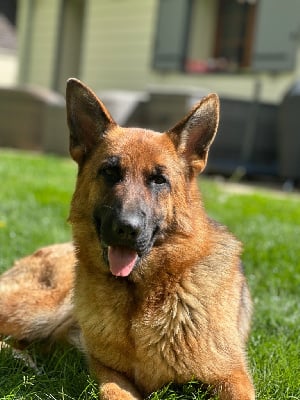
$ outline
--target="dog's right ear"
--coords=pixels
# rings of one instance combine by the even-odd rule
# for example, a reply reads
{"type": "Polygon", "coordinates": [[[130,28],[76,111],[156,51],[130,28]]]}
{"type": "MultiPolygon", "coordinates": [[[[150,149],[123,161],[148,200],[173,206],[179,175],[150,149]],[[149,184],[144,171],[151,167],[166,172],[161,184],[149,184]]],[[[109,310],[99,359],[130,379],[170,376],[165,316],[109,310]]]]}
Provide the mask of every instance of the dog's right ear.
{"type": "Polygon", "coordinates": [[[69,147],[72,158],[80,165],[81,165],[108,129],[110,127],[116,124],[104,105],[92,91],[80,81],[74,78],[72,78],[67,81],[66,95],[67,119],[70,132],[70,142],[69,147]]]}

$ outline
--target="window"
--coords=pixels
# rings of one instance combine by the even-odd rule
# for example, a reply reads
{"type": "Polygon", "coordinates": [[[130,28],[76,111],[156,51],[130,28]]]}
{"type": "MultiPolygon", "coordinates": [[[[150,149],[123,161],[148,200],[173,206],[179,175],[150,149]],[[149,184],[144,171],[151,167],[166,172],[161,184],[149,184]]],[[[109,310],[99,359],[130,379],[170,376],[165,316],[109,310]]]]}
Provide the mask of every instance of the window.
{"type": "Polygon", "coordinates": [[[254,34],[254,26],[256,14],[256,3],[252,4],[247,2],[239,2],[231,0],[221,0],[218,5],[217,26],[215,40],[215,44],[214,55],[215,59],[219,59],[224,60],[224,67],[228,69],[236,69],[239,67],[245,68],[250,66],[254,34]]]}
{"type": "Polygon", "coordinates": [[[159,2],[154,59],[154,68],[161,70],[175,70],[188,73],[227,72],[233,72],[248,69],[280,71],[293,68],[297,44],[300,34],[300,0],[294,0],[223,0],[160,0],[159,2]]]}

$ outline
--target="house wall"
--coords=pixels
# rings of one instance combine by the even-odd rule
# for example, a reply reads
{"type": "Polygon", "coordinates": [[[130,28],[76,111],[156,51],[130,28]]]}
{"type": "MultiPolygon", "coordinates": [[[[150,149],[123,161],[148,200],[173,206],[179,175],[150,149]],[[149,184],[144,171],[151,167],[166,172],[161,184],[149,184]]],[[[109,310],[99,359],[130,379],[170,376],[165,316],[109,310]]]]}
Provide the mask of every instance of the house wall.
{"type": "MultiPolygon", "coordinates": [[[[86,16],[86,30],[84,39],[81,78],[97,90],[108,89],[115,89],[142,90],[150,86],[154,86],[192,88],[202,88],[219,93],[221,95],[234,98],[250,99],[258,95],[261,101],[273,103],[279,103],[292,82],[300,76],[300,51],[298,58],[297,67],[293,72],[271,73],[251,73],[244,72],[237,74],[218,73],[214,74],[189,74],[178,72],[157,72],[152,69],[152,56],[155,40],[156,15],[158,0],[126,0],[121,1],[101,0],[89,0],[86,16]]],[[[209,17],[215,13],[215,1],[205,1],[199,9],[209,17]]],[[[211,31],[204,25],[200,42],[204,40],[211,41],[211,31]]],[[[197,53],[196,43],[191,43],[189,49],[191,56],[197,53]]],[[[194,32],[199,31],[199,26],[193,26],[194,32]]],[[[203,49],[203,54],[209,51],[208,47],[203,49]]]]}
{"type": "Polygon", "coordinates": [[[206,74],[192,75],[172,73],[167,76],[159,73],[151,73],[152,80],[156,85],[177,86],[188,88],[189,87],[193,88],[197,87],[206,89],[209,91],[217,92],[219,95],[231,98],[237,98],[247,100],[253,99],[257,92],[259,86],[258,93],[259,99],[264,102],[268,102],[276,104],[281,102],[282,98],[295,79],[299,78],[300,73],[292,73],[270,74],[256,73],[242,73],[233,75],[229,74],[206,74]]]}
{"type": "MultiPolygon", "coordinates": [[[[251,73],[227,74],[223,73],[211,74],[188,74],[177,72],[160,72],[153,70],[152,65],[153,51],[155,43],[155,35],[158,0],[85,0],[85,10],[83,18],[82,49],[78,76],[96,90],[118,89],[137,90],[143,90],[151,86],[174,87],[199,89],[203,88],[231,98],[251,99],[258,93],[260,100],[273,103],[279,103],[292,82],[300,76],[300,52],[298,57],[297,66],[293,72],[271,73],[251,73]]],[[[59,40],[58,33],[60,8],[63,0],[23,0],[19,3],[20,63],[19,83],[31,83],[52,88],[55,77],[56,47],[59,40]],[[31,14],[27,13],[31,6],[31,14]]],[[[205,1],[206,13],[210,14],[209,7],[214,7],[214,0],[205,1]]],[[[210,37],[208,27],[204,29],[205,35],[201,36],[200,41],[210,37]]],[[[196,52],[195,43],[190,43],[191,54],[196,52]]],[[[64,74],[68,75],[65,67],[64,74]]],[[[200,28],[196,25],[195,30],[200,28]]]]}
{"type": "Polygon", "coordinates": [[[54,67],[56,60],[56,53],[58,40],[58,35],[59,17],[61,9],[61,0],[53,0],[49,1],[43,0],[36,1],[32,0],[23,0],[18,2],[18,10],[19,54],[19,69],[18,82],[21,83],[39,85],[52,88],[54,80],[54,67]]]}
{"type": "Polygon", "coordinates": [[[156,1],[150,0],[128,0],[122,1],[100,0],[89,0],[86,12],[86,29],[84,38],[81,77],[96,89],[109,89],[113,88],[124,89],[143,89],[149,82],[151,66],[151,58],[155,21],[156,1]]]}

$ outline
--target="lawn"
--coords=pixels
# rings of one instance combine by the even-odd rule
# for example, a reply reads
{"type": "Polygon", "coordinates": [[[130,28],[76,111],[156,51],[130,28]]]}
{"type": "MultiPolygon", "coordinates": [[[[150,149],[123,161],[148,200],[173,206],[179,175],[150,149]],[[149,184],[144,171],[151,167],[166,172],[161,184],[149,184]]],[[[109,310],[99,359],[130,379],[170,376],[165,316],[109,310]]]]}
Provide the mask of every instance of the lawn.
{"type": "MultiPolygon", "coordinates": [[[[206,208],[211,216],[229,227],[244,244],[243,260],[255,307],[252,332],[249,342],[249,361],[257,392],[257,399],[265,400],[276,399],[300,399],[300,239],[300,196],[281,194],[277,192],[257,189],[223,185],[205,178],[200,183],[206,208]]],[[[31,252],[42,245],[69,240],[71,236],[70,227],[67,222],[69,204],[76,176],[75,164],[68,160],[27,153],[1,150],[0,155],[0,271],[4,271],[15,259],[31,252]]],[[[84,359],[72,349],[56,349],[53,354],[42,355],[33,348],[28,350],[38,369],[28,366],[20,356],[13,356],[10,350],[3,350],[0,354],[0,400],[57,399],[97,399],[95,382],[88,375],[84,359]]],[[[203,398],[196,383],[191,382],[182,388],[170,386],[151,396],[151,400],[164,399],[168,400],[183,399],[199,400],[203,398]]]]}

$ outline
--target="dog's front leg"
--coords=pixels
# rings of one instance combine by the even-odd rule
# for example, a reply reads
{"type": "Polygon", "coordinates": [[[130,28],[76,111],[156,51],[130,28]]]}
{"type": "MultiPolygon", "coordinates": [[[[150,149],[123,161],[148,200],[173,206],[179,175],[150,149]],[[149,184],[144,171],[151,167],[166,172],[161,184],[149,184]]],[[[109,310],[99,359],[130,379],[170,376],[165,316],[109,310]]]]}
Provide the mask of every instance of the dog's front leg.
{"type": "Polygon", "coordinates": [[[128,379],[123,375],[111,369],[104,366],[95,359],[91,357],[89,361],[90,361],[90,365],[91,371],[95,376],[99,384],[99,394],[101,400],[142,400],[142,397],[128,379]]]}
{"type": "Polygon", "coordinates": [[[221,380],[221,382],[216,385],[217,392],[219,396],[220,400],[255,400],[255,393],[253,385],[249,376],[247,372],[241,369],[233,372],[230,376],[221,380]]]}

